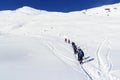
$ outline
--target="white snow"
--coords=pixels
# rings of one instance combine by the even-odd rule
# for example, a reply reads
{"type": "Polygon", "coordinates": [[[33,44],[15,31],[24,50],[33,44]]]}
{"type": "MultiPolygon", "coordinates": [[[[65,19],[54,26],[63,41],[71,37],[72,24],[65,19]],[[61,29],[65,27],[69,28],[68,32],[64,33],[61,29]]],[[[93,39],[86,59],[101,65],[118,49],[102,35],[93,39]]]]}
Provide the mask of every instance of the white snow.
{"type": "Polygon", "coordinates": [[[104,6],[87,10],[73,12],[67,13],[53,12],[49,12],[41,10],[34,9],[26,6],[13,11],[0,11],[0,76],[0,80],[120,80],[120,65],[119,61],[120,43],[119,44],[120,39],[119,34],[120,36],[120,15],[119,17],[120,11],[119,9],[120,3],[117,4],[104,6]],[[85,57],[90,56],[95,59],[94,60],[94,61],[80,65],[78,61],[77,62],[77,57],[74,55],[73,50],[70,44],[65,43],[64,40],[65,36],[66,37],[72,41],[74,41],[77,45],[81,47],[85,53],[85,57]]]}

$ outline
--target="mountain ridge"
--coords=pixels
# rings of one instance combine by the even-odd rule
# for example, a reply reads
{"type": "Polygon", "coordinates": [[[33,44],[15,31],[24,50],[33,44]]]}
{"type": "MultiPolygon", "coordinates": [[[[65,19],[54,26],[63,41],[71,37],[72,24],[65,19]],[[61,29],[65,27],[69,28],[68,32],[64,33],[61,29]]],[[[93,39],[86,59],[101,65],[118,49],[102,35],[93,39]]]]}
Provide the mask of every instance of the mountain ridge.
{"type": "Polygon", "coordinates": [[[50,11],[36,9],[28,6],[24,6],[15,10],[8,10],[0,11],[1,14],[1,12],[4,13],[15,13],[13,12],[17,13],[20,13],[30,15],[37,15],[47,13],[57,13],[57,14],[61,13],[65,14],[76,13],[80,14],[80,13],[91,16],[119,16],[120,12],[120,8],[118,7],[120,7],[120,3],[115,3],[117,4],[107,5],[106,5],[98,7],[87,9],[80,11],[74,11],[66,13],[62,12],[48,12],[50,11]]]}

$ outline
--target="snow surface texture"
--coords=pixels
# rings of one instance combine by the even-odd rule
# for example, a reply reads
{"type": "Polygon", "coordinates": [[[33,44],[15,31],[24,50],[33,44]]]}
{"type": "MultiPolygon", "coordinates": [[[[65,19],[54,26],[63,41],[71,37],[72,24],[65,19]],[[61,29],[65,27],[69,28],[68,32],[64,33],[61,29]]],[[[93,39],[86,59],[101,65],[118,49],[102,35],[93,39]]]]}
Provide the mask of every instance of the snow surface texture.
{"type": "Polygon", "coordinates": [[[67,13],[49,12],[41,10],[37,10],[26,6],[22,8],[18,9],[14,11],[0,11],[0,80],[120,80],[120,65],[119,61],[120,43],[119,44],[120,38],[120,15],[119,17],[120,11],[120,4],[116,4],[114,5],[110,5],[91,9],[87,10],[73,12],[67,13]],[[65,37],[73,41],[79,46],[82,48],[85,53],[85,57],[90,56],[94,58],[94,61],[80,65],[76,57],[73,52],[71,45],[64,42],[65,37]]]}

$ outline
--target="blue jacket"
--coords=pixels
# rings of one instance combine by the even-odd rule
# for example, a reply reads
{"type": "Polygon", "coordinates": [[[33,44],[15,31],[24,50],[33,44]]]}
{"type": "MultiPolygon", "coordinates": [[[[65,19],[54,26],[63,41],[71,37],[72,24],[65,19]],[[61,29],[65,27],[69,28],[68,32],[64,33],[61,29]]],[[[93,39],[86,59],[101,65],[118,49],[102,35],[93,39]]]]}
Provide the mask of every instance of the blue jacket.
{"type": "Polygon", "coordinates": [[[81,49],[78,53],[79,58],[80,57],[83,57],[84,55],[84,53],[81,49]]]}

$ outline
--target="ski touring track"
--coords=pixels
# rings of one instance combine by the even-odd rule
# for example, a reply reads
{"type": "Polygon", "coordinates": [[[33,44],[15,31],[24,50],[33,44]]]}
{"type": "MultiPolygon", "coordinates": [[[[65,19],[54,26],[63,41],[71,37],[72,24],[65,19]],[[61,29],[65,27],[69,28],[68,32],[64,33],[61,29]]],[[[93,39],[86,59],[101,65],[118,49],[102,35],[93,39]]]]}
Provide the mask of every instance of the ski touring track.
{"type": "MultiPolygon", "coordinates": [[[[61,54],[62,53],[63,53],[60,49],[59,51],[59,47],[63,48],[70,53],[74,55],[72,56],[76,56],[72,53],[72,47],[70,50],[71,45],[70,47],[65,47],[65,46],[61,44],[62,43],[58,41],[57,44],[54,44],[54,41],[48,40],[46,40],[42,41],[46,44],[46,48],[47,46],[51,51],[55,57],[56,57],[67,66],[80,73],[81,74],[85,75],[89,78],[86,80],[119,80],[119,79],[115,77],[115,78],[109,74],[103,72],[104,70],[103,71],[101,67],[102,65],[103,61],[104,62],[102,59],[100,54],[102,49],[103,45],[106,45],[107,48],[106,41],[104,41],[101,43],[100,44],[98,47],[97,51],[96,52],[96,57],[98,65],[99,66],[95,66],[95,65],[90,63],[88,64],[85,63],[81,65],[80,64],[77,60],[77,58],[75,57],[70,58],[69,56],[61,54]],[[82,71],[86,74],[84,74],[79,70],[82,69],[82,71]]],[[[109,50],[108,50],[105,57],[107,58],[106,62],[109,62],[110,61],[109,56],[108,57],[109,50]]],[[[108,73],[111,68],[111,65],[110,63],[107,65],[108,73]]]]}
{"type": "Polygon", "coordinates": [[[110,48],[110,44],[109,46],[110,42],[111,41],[109,41],[106,39],[102,41],[99,45],[96,52],[96,58],[98,66],[96,66],[92,64],[86,64],[81,66],[81,67],[84,71],[89,77],[91,80],[120,80],[120,79],[116,77],[111,75],[110,73],[112,65],[111,64],[111,59],[109,58],[110,48]]]}
{"type": "MultiPolygon", "coordinates": [[[[84,75],[88,77],[87,80],[90,79],[88,80],[93,80],[91,76],[89,74],[84,68],[82,65],[81,66],[79,62],[78,62],[76,57],[73,59],[66,56],[62,54],[60,54],[61,52],[55,47],[53,43],[49,41],[45,41],[47,47],[52,51],[54,56],[56,57],[66,65],[73,69],[74,70],[80,73],[81,73],[80,69],[82,69],[82,70],[85,74],[84,75]]],[[[59,43],[58,44],[58,45],[64,48],[65,47],[59,43]]],[[[65,48],[67,51],[72,52],[67,48],[65,48]]],[[[71,49],[72,49],[72,48],[71,47],[71,49]]],[[[73,53],[73,55],[74,55],[74,54],[73,53]]],[[[83,73],[82,72],[82,74],[83,74],[83,73]]]]}

